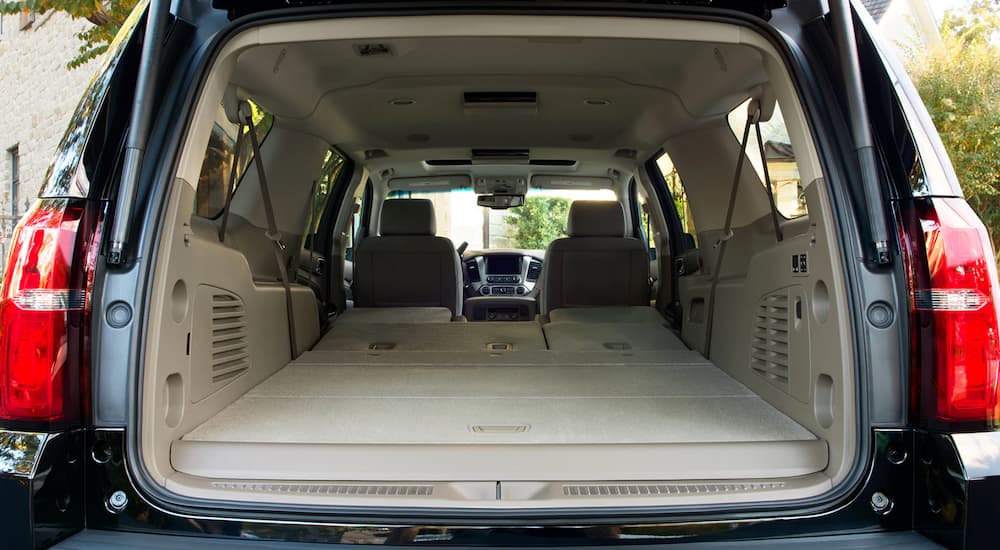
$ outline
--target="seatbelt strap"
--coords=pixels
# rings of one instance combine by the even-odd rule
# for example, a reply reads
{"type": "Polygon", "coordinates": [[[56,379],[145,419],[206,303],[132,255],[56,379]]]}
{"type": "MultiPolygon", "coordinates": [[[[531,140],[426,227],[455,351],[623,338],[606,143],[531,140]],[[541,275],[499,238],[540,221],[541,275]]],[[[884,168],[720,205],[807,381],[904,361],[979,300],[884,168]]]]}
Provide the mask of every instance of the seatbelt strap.
{"type": "Polygon", "coordinates": [[[234,151],[232,157],[232,164],[226,189],[225,201],[222,213],[221,225],[219,231],[219,239],[220,243],[224,241],[227,228],[232,197],[234,192],[237,169],[239,162],[239,156],[242,144],[244,129],[245,127],[241,119],[239,123],[234,151]]]}
{"type": "Polygon", "coordinates": [[[759,115],[755,126],[756,134],[763,170],[764,180],[767,186],[769,203],[772,221],[776,238],[778,242],[782,241],[783,237],[778,218],[778,212],[776,204],[773,185],[770,178],[769,169],[767,161],[765,144],[762,138],[760,126],[759,115]]]}
{"type": "MultiPolygon", "coordinates": [[[[307,240],[310,235],[313,235],[314,213],[316,202],[316,194],[318,187],[318,180],[314,180],[310,192],[307,208],[307,218],[305,226],[295,253],[292,258],[289,271],[293,276],[297,276],[297,272],[299,265],[299,258],[306,245],[307,240]]],[[[307,270],[312,273],[314,257],[315,242],[311,242],[309,252],[309,263],[307,270]]]]}
{"type": "Polygon", "coordinates": [[[240,105],[240,114],[245,125],[250,128],[249,135],[253,151],[268,227],[266,235],[273,243],[274,253],[285,295],[286,309],[288,324],[289,347],[293,361],[298,357],[293,301],[285,252],[286,248],[277,226],[260,151],[259,143],[252,122],[252,114],[249,105],[243,101],[240,105]]]}
{"type": "Polygon", "coordinates": [[[706,358],[710,358],[715,297],[720,275],[720,272],[728,241],[733,237],[732,222],[739,185],[746,160],[746,151],[751,127],[759,121],[760,111],[758,102],[754,100],[749,104],[747,120],[740,146],[740,151],[737,158],[736,169],[728,204],[725,222],[721,235],[714,245],[718,250],[712,273],[709,295],[707,303],[706,326],[704,354],[706,358]]]}

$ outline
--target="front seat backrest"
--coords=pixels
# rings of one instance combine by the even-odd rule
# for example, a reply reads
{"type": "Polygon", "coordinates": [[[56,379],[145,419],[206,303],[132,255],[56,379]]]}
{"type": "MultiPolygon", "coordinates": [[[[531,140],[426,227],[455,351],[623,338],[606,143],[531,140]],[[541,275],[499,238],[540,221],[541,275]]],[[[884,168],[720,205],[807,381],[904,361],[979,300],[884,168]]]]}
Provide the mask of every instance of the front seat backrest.
{"type": "Polygon", "coordinates": [[[434,210],[431,201],[426,199],[391,199],[383,202],[380,220],[380,236],[363,239],[355,251],[353,265],[353,290],[355,307],[448,307],[456,317],[461,315],[462,285],[460,262],[455,248],[449,239],[437,236],[434,210]]]}
{"type": "Polygon", "coordinates": [[[623,208],[618,201],[574,201],[570,207],[567,228],[568,237],[554,240],[549,245],[543,266],[540,310],[544,316],[555,309],[571,307],[616,306],[649,306],[649,267],[647,250],[641,240],[627,237],[623,208]]]}

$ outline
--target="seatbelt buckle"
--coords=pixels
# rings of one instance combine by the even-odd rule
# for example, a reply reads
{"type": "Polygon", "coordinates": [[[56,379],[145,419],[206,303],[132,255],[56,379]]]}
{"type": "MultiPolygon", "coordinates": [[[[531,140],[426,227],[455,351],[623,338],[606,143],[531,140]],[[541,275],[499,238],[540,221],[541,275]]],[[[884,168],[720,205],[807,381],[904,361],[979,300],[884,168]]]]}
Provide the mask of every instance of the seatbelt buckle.
{"type": "Polygon", "coordinates": [[[282,236],[280,232],[271,233],[269,232],[265,232],[265,236],[270,240],[276,243],[280,250],[285,251],[287,247],[286,246],[282,239],[282,236]]]}
{"type": "Polygon", "coordinates": [[[734,232],[730,228],[725,234],[721,235],[714,245],[714,248],[718,248],[725,242],[733,238],[734,232]]]}

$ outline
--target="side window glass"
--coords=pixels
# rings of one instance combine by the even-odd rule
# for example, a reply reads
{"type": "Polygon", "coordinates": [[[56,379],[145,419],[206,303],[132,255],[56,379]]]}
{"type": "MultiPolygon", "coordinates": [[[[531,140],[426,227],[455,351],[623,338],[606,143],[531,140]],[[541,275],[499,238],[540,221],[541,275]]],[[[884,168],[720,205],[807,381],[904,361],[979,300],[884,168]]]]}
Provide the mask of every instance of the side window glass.
{"type": "MultiPolygon", "coordinates": [[[[225,205],[226,187],[228,183],[236,145],[239,125],[228,120],[223,107],[219,105],[199,177],[194,208],[195,215],[205,218],[216,218],[221,214],[225,205]]],[[[273,125],[273,116],[265,112],[255,103],[250,100],[253,116],[253,128],[259,141],[263,142],[273,125]]],[[[238,187],[243,175],[253,158],[252,147],[249,137],[245,136],[241,143],[234,190],[238,187]]]]}
{"type": "Polygon", "coordinates": [[[318,231],[321,220],[333,188],[345,165],[345,158],[335,150],[331,149],[326,152],[319,178],[316,183],[316,196],[313,201],[313,210],[310,215],[311,226],[308,230],[309,235],[315,235],[318,231]]]}
{"type": "Polygon", "coordinates": [[[657,159],[657,164],[670,192],[680,222],[681,230],[692,240],[688,244],[693,248],[697,248],[697,232],[693,216],[681,178],[668,154],[665,153],[657,159]]]}
{"type": "MultiPolygon", "coordinates": [[[[808,214],[796,159],[781,111],[780,106],[776,105],[772,117],[767,121],[760,124],[770,182],[778,212],[787,219],[799,218],[808,214]]],[[[751,130],[746,150],[746,154],[762,183],[767,187],[762,161],[755,132],[751,130]]],[[[750,101],[749,99],[728,114],[728,122],[737,139],[741,139],[745,128],[750,101]]]]}
{"type": "Polygon", "coordinates": [[[650,212],[650,207],[646,189],[640,185],[636,185],[636,197],[633,198],[638,202],[640,221],[640,229],[648,245],[651,259],[656,257],[656,244],[654,235],[656,231],[652,224],[650,212]]]}

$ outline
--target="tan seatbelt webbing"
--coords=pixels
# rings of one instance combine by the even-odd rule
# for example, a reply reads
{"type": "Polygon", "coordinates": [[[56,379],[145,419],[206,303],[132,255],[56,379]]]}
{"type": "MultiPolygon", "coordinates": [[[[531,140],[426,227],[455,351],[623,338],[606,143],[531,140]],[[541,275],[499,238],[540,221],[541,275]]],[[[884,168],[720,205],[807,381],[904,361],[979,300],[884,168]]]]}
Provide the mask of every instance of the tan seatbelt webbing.
{"type": "Polygon", "coordinates": [[[744,165],[746,161],[746,151],[751,127],[759,120],[760,112],[759,105],[755,99],[749,104],[747,122],[744,130],[736,165],[736,170],[729,200],[725,224],[719,239],[714,245],[718,250],[712,273],[711,283],[707,305],[706,328],[704,354],[706,358],[710,358],[716,292],[723,260],[728,242],[733,236],[732,223],[738,191],[744,165]]]}
{"type": "MultiPolygon", "coordinates": [[[[308,237],[313,235],[314,213],[316,202],[316,194],[318,187],[318,180],[314,180],[311,189],[307,206],[307,217],[306,224],[299,243],[292,257],[289,271],[293,276],[297,275],[297,271],[300,263],[300,256],[305,247],[308,237]]],[[[309,252],[309,264],[307,268],[311,275],[313,268],[315,242],[311,242],[309,252]]]]}
{"type": "Polygon", "coordinates": [[[241,149],[244,131],[245,127],[242,121],[240,121],[234,150],[232,158],[232,164],[226,190],[226,195],[222,215],[221,225],[219,231],[219,241],[224,242],[227,227],[233,193],[234,193],[237,168],[239,164],[239,156],[241,149]]]}
{"type": "Polygon", "coordinates": [[[252,122],[252,113],[248,104],[244,102],[240,104],[240,113],[244,123],[250,128],[249,134],[254,155],[255,164],[258,174],[260,186],[268,227],[268,231],[266,235],[274,244],[274,253],[285,295],[286,309],[288,324],[289,345],[292,360],[298,358],[293,300],[290,283],[287,261],[285,253],[286,247],[278,230],[266,178],[258,141],[252,122]]]}
{"type": "Polygon", "coordinates": [[[779,243],[783,240],[783,236],[778,219],[778,212],[775,198],[773,185],[771,181],[767,159],[765,145],[762,137],[759,118],[755,126],[757,141],[763,169],[764,180],[767,186],[769,203],[772,221],[776,239],[779,243]]]}

